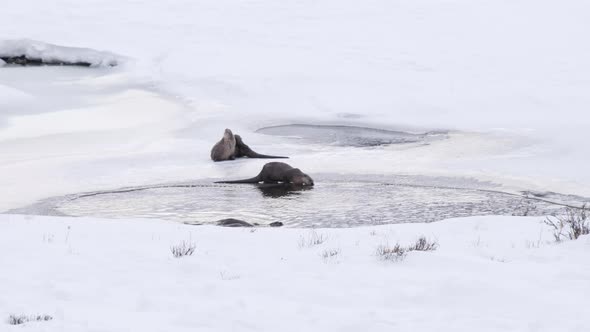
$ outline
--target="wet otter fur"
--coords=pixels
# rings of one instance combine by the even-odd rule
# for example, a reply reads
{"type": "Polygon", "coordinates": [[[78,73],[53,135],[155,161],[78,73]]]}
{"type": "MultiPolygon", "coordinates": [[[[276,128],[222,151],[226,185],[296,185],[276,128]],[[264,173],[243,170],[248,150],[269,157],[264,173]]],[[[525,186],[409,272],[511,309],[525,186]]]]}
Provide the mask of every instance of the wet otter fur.
{"type": "Polygon", "coordinates": [[[251,224],[245,221],[237,219],[232,218],[228,218],[226,219],[218,220],[217,223],[218,226],[231,227],[253,227],[257,224],[251,224]]]}
{"type": "MultiPolygon", "coordinates": [[[[219,226],[228,227],[247,227],[264,226],[266,225],[261,225],[257,223],[252,223],[252,224],[242,220],[233,218],[229,218],[225,219],[219,220],[215,223],[219,226]]],[[[279,227],[284,226],[282,222],[275,221],[265,226],[274,227],[279,227]]]]}
{"type": "Polygon", "coordinates": [[[264,165],[260,173],[256,176],[249,179],[229,181],[219,181],[215,183],[228,183],[232,184],[243,183],[257,183],[261,182],[266,183],[287,183],[295,185],[308,186],[313,186],[314,183],[311,177],[304,173],[299,168],[294,168],[287,164],[282,162],[271,162],[264,165]]]}
{"type": "Polygon", "coordinates": [[[230,129],[225,129],[224,135],[222,139],[214,145],[211,151],[211,159],[214,161],[220,161],[231,160],[235,159],[236,147],[236,141],[235,137],[230,129]]]}
{"type": "Polygon", "coordinates": [[[254,158],[263,158],[267,159],[276,158],[289,158],[282,156],[276,156],[260,154],[254,151],[247,145],[243,141],[240,135],[234,135],[230,129],[225,129],[224,135],[222,139],[214,145],[211,151],[211,159],[214,161],[221,161],[232,160],[243,157],[254,158]]]}

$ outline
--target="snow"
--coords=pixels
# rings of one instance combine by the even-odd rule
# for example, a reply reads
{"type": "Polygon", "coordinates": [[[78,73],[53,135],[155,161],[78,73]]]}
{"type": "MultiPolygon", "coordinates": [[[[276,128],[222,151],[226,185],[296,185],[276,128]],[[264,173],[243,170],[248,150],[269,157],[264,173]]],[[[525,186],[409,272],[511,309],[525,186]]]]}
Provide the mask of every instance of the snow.
{"type": "Polygon", "coordinates": [[[95,131],[108,130],[129,130],[137,127],[160,124],[163,119],[170,116],[170,112],[163,114],[157,110],[161,102],[158,98],[152,96],[142,91],[130,91],[118,95],[108,102],[106,106],[88,107],[83,110],[77,109],[71,109],[42,114],[24,116],[13,118],[0,133],[0,141],[27,138],[43,137],[58,134],[69,134],[81,132],[87,133],[95,131]],[[127,112],[119,112],[119,107],[128,108],[127,112]],[[116,103],[118,107],[111,107],[116,103]]]}
{"type": "Polygon", "coordinates": [[[21,40],[0,40],[0,57],[15,57],[24,56],[28,59],[38,59],[44,62],[87,63],[94,67],[105,66],[115,66],[120,62],[119,57],[109,52],[96,51],[88,48],[67,47],[54,45],[34,40],[23,39],[21,40]]]}
{"type": "MultiPolygon", "coordinates": [[[[249,177],[258,172],[265,161],[251,159],[216,165],[209,160],[209,150],[229,127],[259,152],[290,155],[289,163],[312,175],[316,173],[471,177],[500,184],[505,191],[536,190],[590,196],[589,154],[590,44],[583,42],[590,28],[590,6],[585,0],[545,1],[385,1],[297,1],[291,2],[218,0],[128,1],[22,0],[3,5],[0,14],[0,55],[29,55],[49,60],[89,61],[95,68],[25,68],[0,66],[0,212],[20,207],[50,196],[172,181],[249,177]],[[292,123],[348,125],[407,131],[451,130],[450,138],[418,148],[403,146],[360,148],[297,144],[287,139],[254,133],[259,127],[292,123]]],[[[315,230],[329,238],[319,247],[297,248],[299,237],[311,234],[306,229],[230,229],[190,226],[150,220],[76,219],[2,214],[0,220],[0,320],[11,314],[51,314],[55,320],[16,327],[0,324],[1,331],[167,331],[171,330],[406,331],[589,331],[589,236],[556,245],[539,218],[477,217],[422,224],[315,230]],[[440,241],[436,252],[410,254],[403,262],[380,262],[373,253],[380,243],[410,242],[422,234],[440,241]],[[184,239],[197,243],[194,256],[174,260],[168,248],[184,239]],[[339,248],[338,258],[324,262],[321,252],[339,248]]]]}
{"type": "Polygon", "coordinates": [[[5,86],[0,86],[0,107],[7,108],[16,105],[23,102],[28,98],[31,96],[27,94],[20,90],[12,88],[5,86]]]}
{"type": "Polygon", "coordinates": [[[16,314],[49,314],[54,320],[14,327],[2,325],[3,331],[186,331],[278,331],[389,331],[393,330],[416,331],[448,330],[457,331],[584,331],[590,328],[587,294],[590,290],[590,236],[554,245],[548,228],[537,218],[474,217],[429,224],[411,224],[345,229],[314,230],[326,239],[324,243],[310,247],[299,247],[300,238],[309,239],[312,231],[307,229],[231,229],[209,226],[192,226],[145,220],[115,221],[0,215],[0,251],[8,254],[0,256],[3,272],[0,276],[0,317],[16,314]],[[437,240],[441,247],[434,252],[412,252],[401,262],[381,261],[374,253],[381,244],[409,244],[421,235],[437,240]],[[183,241],[194,243],[197,248],[192,256],[174,258],[169,248],[183,241]],[[334,249],[341,253],[325,261],[322,252],[334,249]]]}

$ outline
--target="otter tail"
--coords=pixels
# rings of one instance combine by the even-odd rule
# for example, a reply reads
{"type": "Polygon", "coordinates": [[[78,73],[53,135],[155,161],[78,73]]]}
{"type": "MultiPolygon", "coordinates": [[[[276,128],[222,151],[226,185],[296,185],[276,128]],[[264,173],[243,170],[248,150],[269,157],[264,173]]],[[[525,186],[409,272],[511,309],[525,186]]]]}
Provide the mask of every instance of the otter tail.
{"type": "Polygon", "coordinates": [[[252,150],[248,145],[244,143],[240,135],[235,135],[236,143],[236,157],[246,157],[251,158],[270,159],[274,159],[287,158],[289,157],[280,156],[276,156],[260,154],[252,150]]]}
{"type": "Polygon", "coordinates": [[[234,184],[238,184],[242,183],[253,184],[259,183],[261,181],[258,176],[248,179],[239,180],[227,181],[216,181],[215,183],[234,184]]]}
{"type": "Polygon", "coordinates": [[[276,156],[260,154],[256,152],[252,151],[247,151],[249,152],[245,155],[249,158],[269,159],[287,159],[290,157],[282,156],[276,156]]]}

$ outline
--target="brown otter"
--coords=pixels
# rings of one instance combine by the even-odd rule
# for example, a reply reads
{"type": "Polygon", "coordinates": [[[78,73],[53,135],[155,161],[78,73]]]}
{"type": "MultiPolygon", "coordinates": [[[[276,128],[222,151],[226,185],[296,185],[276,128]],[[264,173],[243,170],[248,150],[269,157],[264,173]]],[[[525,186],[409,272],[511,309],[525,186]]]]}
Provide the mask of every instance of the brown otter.
{"type": "Polygon", "coordinates": [[[315,185],[312,178],[297,168],[294,168],[287,164],[282,162],[271,162],[264,165],[260,173],[255,177],[249,179],[230,181],[219,181],[215,183],[257,183],[261,182],[268,183],[289,183],[294,185],[311,186],[315,185]]]}
{"type": "Polygon", "coordinates": [[[230,129],[225,129],[224,135],[222,139],[214,145],[211,151],[211,159],[214,161],[220,161],[231,160],[235,159],[236,147],[236,141],[235,137],[230,129]]]}
{"type": "MultiPolygon", "coordinates": [[[[228,227],[247,227],[264,226],[257,223],[252,223],[252,224],[245,221],[233,218],[229,218],[225,219],[219,220],[215,223],[219,226],[228,227]]],[[[270,227],[279,227],[284,226],[282,222],[275,221],[267,225],[270,227]]]]}
{"type": "Polygon", "coordinates": [[[218,142],[214,146],[211,151],[211,159],[215,161],[220,161],[233,160],[236,158],[244,157],[253,158],[287,158],[289,157],[265,155],[260,154],[252,150],[249,146],[245,144],[240,136],[232,133],[230,129],[225,129],[224,137],[218,142]]]}
{"type": "Polygon", "coordinates": [[[218,226],[231,227],[254,227],[255,224],[251,224],[245,221],[237,219],[232,218],[228,218],[226,219],[218,220],[217,223],[218,226]]]}

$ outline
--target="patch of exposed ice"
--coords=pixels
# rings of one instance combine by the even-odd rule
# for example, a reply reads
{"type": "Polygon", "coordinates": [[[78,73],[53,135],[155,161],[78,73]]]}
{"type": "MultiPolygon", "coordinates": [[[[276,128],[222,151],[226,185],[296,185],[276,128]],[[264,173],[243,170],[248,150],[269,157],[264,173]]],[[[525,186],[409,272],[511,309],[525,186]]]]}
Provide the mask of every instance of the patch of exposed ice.
{"type": "MultiPolygon", "coordinates": [[[[123,57],[104,51],[99,51],[87,48],[71,47],[60,46],[38,41],[26,39],[19,39],[17,40],[6,40],[0,41],[0,58],[8,59],[6,58],[24,57],[29,60],[40,61],[44,63],[83,64],[93,67],[117,66],[123,59],[123,57]]],[[[6,61],[0,60],[0,66],[6,64],[6,61]]]]}
{"type": "Polygon", "coordinates": [[[31,96],[23,91],[0,84],[0,107],[6,107],[11,106],[16,103],[24,101],[31,98],[31,96]]]}

